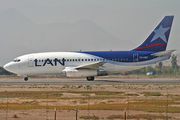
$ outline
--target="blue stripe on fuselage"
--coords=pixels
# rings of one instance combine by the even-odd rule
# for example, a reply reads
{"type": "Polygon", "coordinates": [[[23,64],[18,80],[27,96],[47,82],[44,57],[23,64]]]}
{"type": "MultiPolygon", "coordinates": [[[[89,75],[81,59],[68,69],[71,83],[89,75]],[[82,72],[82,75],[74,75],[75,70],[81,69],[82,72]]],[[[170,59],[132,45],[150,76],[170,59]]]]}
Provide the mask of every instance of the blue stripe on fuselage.
{"type": "Polygon", "coordinates": [[[133,57],[135,54],[138,55],[138,62],[149,60],[154,58],[154,57],[150,55],[156,52],[144,51],[94,51],[92,52],[79,52],[77,53],[82,53],[92,55],[106,59],[113,59],[114,61],[123,62],[132,62],[134,61],[134,57],[133,57]]]}

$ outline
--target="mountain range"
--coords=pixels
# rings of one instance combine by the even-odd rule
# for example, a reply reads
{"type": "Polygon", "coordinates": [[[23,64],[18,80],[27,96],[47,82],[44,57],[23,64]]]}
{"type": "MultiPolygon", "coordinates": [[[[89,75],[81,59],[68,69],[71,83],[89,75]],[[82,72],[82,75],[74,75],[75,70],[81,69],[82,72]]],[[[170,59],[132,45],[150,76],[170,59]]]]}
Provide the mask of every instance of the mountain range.
{"type": "Polygon", "coordinates": [[[58,23],[39,25],[35,23],[16,10],[14,9],[8,9],[0,14],[0,38],[1,42],[0,46],[1,50],[0,53],[3,59],[0,60],[0,65],[6,64],[4,63],[11,61],[15,57],[25,54],[34,52],[59,51],[87,51],[91,50],[95,51],[100,50],[127,50],[134,45],[129,41],[125,41],[115,37],[100,27],[91,20],[86,20],[82,19],[74,23],[58,23]]]}

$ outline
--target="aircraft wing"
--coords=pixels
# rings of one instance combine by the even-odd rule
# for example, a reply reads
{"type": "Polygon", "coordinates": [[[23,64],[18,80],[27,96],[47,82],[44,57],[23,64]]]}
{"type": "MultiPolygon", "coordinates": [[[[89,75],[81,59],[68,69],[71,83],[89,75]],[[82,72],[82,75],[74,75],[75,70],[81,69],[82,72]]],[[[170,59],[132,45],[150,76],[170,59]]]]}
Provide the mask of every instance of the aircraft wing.
{"type": "Polygon", "coordinates": [[[97,69],[105,64],[107,62],[102,61],[98,61],[100,62],[92,63],[88,64],[75,67],[75,69],[97,69]]]}
{"type": "MultiPolygon", "coordinates": [[[[107,72],[103,71],[98,72],[98,69],[103,66],[106,62],[102,61],[98,61],[93,63],[77,66],[75,67],[71,66],[73,67],[69,66],[68,68],[68,66],[63,69],[62,71],[66,73],[66,76],[71,77],[79,77],[86,76],[90,76],[99,75],[97,74],[102,75],[106,75],[106,73],[107,72]]],[[[91,78],[91,79],[95,79],[93,78],[95,77],[91,78]]]]}
{"type": "Polygon", "coordinates": [[[69,70],[74,70],[77,69],[75,70],[80,69],[99,69],[99,67],[100,67],[106,63],[107,62],[101,61],[97,61],[99,62],[96,62],[88,64],[78,66],[74,67],[65,67],[63,71],[65,72],[69,70]]]}
{"type": "Polygon", "coordinates": [[[163,56],[168,55],[177,50],[166,50],[168,51],[164,51],[151,54],[153,56],[161,56],[159,57],[163,56]]]}

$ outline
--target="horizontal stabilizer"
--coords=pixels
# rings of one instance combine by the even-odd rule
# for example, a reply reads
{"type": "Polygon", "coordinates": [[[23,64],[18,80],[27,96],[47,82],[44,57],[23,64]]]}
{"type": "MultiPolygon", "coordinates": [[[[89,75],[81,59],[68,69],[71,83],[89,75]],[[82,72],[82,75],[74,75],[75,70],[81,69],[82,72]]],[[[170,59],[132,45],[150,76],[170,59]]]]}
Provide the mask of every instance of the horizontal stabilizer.
{"type": "Polygon", "coordinates": [[[151,54],[153,56],[161,56],[159,57],[163,56],[168,55],[174,52],[175,51],[177,50],[166,50],[168,51],[164,51],[151,54]]]}

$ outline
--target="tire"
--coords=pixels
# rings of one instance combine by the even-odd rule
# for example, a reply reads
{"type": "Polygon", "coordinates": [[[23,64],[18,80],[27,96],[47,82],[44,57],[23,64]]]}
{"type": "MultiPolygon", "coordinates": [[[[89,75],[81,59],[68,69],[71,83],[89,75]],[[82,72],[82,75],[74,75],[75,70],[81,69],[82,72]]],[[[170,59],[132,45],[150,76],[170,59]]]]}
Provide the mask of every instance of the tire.
{"type": "Polygon", "coordinates": [[[28,81],[28,77],[25,77],[24,80],[27,81],[28,81]]]}
{"type": "Polygon", "coordinates": [[[89,76],[91,77],[87,77],[87,81],[94,81],[94,76],[89,76]]]}

